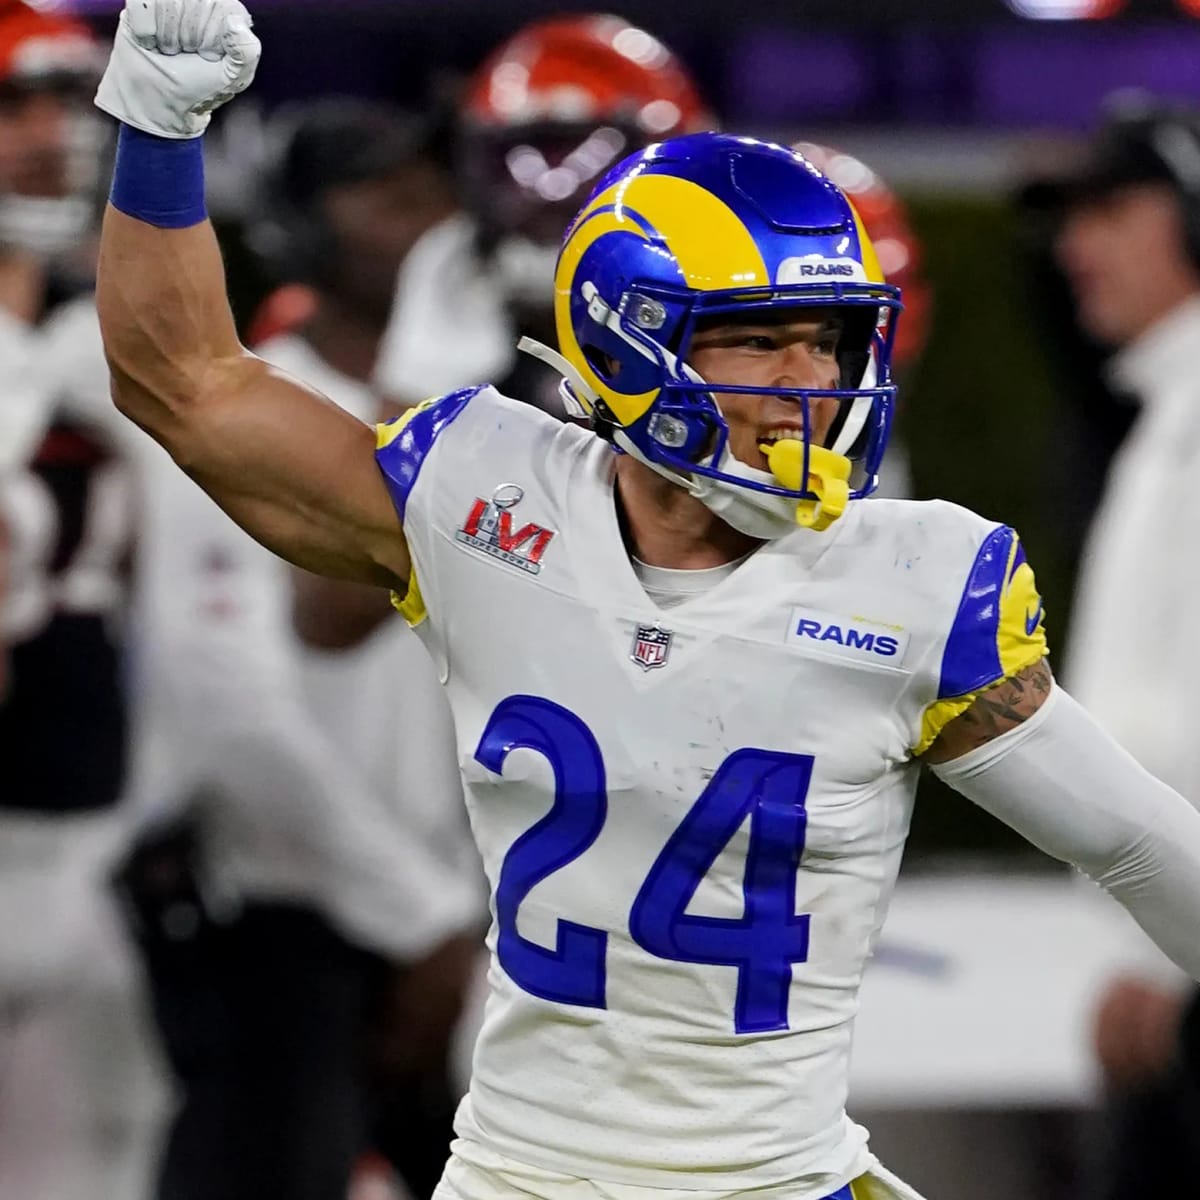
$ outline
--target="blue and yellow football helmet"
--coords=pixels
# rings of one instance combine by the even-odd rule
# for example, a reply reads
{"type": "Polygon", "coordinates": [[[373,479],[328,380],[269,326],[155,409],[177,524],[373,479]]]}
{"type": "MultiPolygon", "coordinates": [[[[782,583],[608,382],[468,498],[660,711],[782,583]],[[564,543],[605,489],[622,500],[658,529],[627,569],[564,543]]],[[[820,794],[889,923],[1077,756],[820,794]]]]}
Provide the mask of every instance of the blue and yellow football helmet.
{"type": "Polygon", "coordinates": [[[874,490],[896,400],[889,367],[901,297],[887,284],[859,217],[845,195],[797,152],[751,138],[704,132],[668,140],[625,159],[601,180],[565,235],[555,278],[556,323],[567,402],[611,434],[616,445],[699,494],[732,487],[758,494],[758,502],[783,507],[793,522],[823,528],[852,499],[874,490]],[[687,365],[688,349],[698,321],[721,315],[833,305],[845,323],[839,351],[840,387],[827,390],[744,387],[703,379],[687,365]],[[804,413],[805,439],[778,443],[768,455],[772,473],[740,469],[727,453],[728,430],[713,392],[769,394],[796,399],[804,413]],[[825,397],[839,401],[839,414],[824,446],[810,444],[809,404],[825,397]],[[851,459],[861,468],[851,483],[851,459]]]}

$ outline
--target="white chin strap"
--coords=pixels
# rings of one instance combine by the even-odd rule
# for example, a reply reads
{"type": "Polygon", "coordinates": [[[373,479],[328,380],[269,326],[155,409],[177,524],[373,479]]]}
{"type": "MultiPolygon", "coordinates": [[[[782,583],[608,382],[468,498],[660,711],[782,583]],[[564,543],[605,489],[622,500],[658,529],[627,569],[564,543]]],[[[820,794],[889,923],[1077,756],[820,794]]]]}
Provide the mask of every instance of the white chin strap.
{"type": "MultiPolygon", "coordinates": [[[[631,457],[698,499],[723,521],[748,536],[765,541],[777,540],[798,528],[796,499],[743,486],[729,479],[685,475],[650,459],[618,427],[613,434],[614,443],[631,457]]],[[[780,481],[771,474],[751,467],[735,457],[726,447],[717,466],[721,471],[736,478],[777,487],[780,481]]]]}
{"type": "MultiPolygon", "coordinates": [[[[871,413],[873,402],[871,397],[859,397],[852,402],[846,419],[833,444],[830,448],[835,454],[848,455],[859,438],[871,413]]],[[[874,388],[877,383],[877,368],[874,353],[869,358],[863,377],[857,386],[864,389],[874,388]]]]}
{"type": "Polygon", "coordinates": [[[568,414],[574,418],[587,419],[600,399],[578,371],[561,353],[530,337],[522,336],[517,344],[517,349],[547,364],[556,370],[564,377],[559,388],[559,395],[568,414]]]}
{"type": "MultiPolygon", "coordinates": [[[[698,476],[689,489],[715,514],[731,526],[748,536],[767,541],[775,540],[793,532],[797,527],[797,502],[795,498],[759,491],[729,480],[698,476]]],[[[719,462],[713,465],[728,476],[768,486],[778,486],[780,482],[772,473],[751,467],[735,457],[726,445],[719,462]]]]}

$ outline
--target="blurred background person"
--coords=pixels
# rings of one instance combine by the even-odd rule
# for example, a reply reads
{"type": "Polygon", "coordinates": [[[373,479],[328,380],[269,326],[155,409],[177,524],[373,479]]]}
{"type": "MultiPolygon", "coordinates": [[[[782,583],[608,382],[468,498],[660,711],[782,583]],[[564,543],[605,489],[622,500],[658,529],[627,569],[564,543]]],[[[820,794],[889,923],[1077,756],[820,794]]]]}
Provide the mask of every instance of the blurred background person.
{"type": "Polygon", "coordinates": [[[502,392],[531,398],[538,406],[563,415],[556,374],[515,349],[521,335],[553,346],[553,272],[559,244],[567,224],[593,186],[612,165],[642,146],[678,134],[714,127],[714,121],[682,62],[654,36],[620,17],[595,13],[535,19],[494,49],[466,81],[459,100],[454,135],[454,164],[465,211],[430,231],[409,257],[399,277],[392,319],[382,343],[375,379],[384,394],[409,404],[469,384],[491,380],[502,392]]]}
{"type": "MultiPolygon", "coordinates": [[[[29,312],[32,306],[27,299],[30,275],[36,279],[37,266],[30,272],[19,250],[10,249],[0,260],[0,396],[0,493],[13,474],[26,468],[43,433],[51,412],[45,390],[34,377],[29,312]]],[[[0,508],[0,614],[6,613],[5,596],[9,588],[11,540],[7,519],[0,508]]],[[[6,617],[0,621],[0,703],[7,690],[9,668],[6,617]]]]}
{"type": "MultiPolygon", "coordinates": [[[[292,588],[287,568],[243,533],[148,443],[141,466],[147,508],[138,609],[140,771],[137,792],[146,832],[123,872],[122,887],[147,964],[160,1029],[182,1097],[165,1149],[158,1194],[161,1199],[343,1200],[360,1156],[373,1147],[391,1153],[415,1196],[428,1194],[444,1157],[453,1105],[445,1064],[482,930],[476,865],[460,855],[468,838],[450,737],[421,699],[425,659],[390,655],[382,677],[357,677],[329,702],[329,680],[314,685],[292,632],[292,588]],[[439,745],[450,761],[439,773],[433,757],[439,745]],[[413,740],[395,735],[407,718],[413,740]]],[[[382,106],[333,101],[291,115],[286,144],[264,192],[260,233],[280,280],[301,284],[303,334],[277,335],[263,348],[282,367],[296,366],[373,419],[374,400],[358,380],[369,371],[399,263],[423,225],[445,211],[423,130],[382,106]]],[[[100,348],[94,311],[87,312],[75,339],[81,387],[100,348]]]]}
{"type": "MultiPolygon", "coordinates": [[[[1056,214],[1055,256],[1073,297],[1079,328],[1110,355],[1105,369],[1112,389],[1133,404],[1133,429],[1117,451],[1083,556],[1067,664],[1067,685],[1133,755],[1195,803],[1200,803],[1200,756],[1192,720],[1194,682],[1199,664],[1191,650],[1194,588],[1200,577],[1200,509],[1193,480],[1200,465],[1200,382],[1194,368],[1200,349],[1200,111],[1139,93],[1116,96],[1083,162],[1070,174],[1027,188],[1026,199],[1056,214]]],[[[1116,978],[1100,998],[1095,1030],[1096,1052],[1115,1102],[1101,1194],[1108,1197],[1187,1190],[1200,1167],[1200,996],[1173,972],[1152,971],[1150,957],[1142,971],[1116,978]]]]}
{"type": "MultiPolygon", "coordinates": [[[[373,1081],[431,1051],[423,1041],[453,1024],[460,994],[452,985],[436,986],[478,942],[478,900],[473,879],[446,868],[405,820],[400,781],[382,794],[351,750],[334,742],[314,720],[304,695],[290,623],[289,581],[281,564],[241,532],[186,479],[175,489],[165,456],[142,473],[153,515],[145,534],[139,610],[139,802],[145,831],[122,873],[122,888],[149,974],[159,1028],[181,1098],[164,1151],[157,1195],[163,1200],[274,1196],[284,1200],[342,1200],[359,1156],[370,1148],[373,1081]],[[421,977],[440,1008],[423,1029],[405,1018],[403,982],[421,977]]],[[[450,795],[441,814],[449,822],[457,815],[450,795]]]]}
{"type": "MultiPolygon", "coordinates": [[[[293,614],[305,697],[321,730],[352,760],[383,806],[394,805],[405,836],[425,849],[449,875],[451,888],[479,888],[476,936],[456,941],[435,961],[399,974],[386,1036],[390,1069],[378,1075],[372,1131],[375,1147],[395,1165],[416,1195],[428,1195],[440,1176],[462,1078],[453,1078],[450,1057],[456,1014],[482,945],[485,899],[481,870],[466,825],[451,717],[432,662],[380,589],[342,584],[293,571],[293,614]]],[[[417,238],[457,210],[441,124],[435,115],[421,119],[381,103],[329,97],[282,116],[283,135],[249,239],[283,294],[297,286],[309,289],[309,310],[289,331],[277,333],[256,347],[266,360],[310,382],[367,424],[391,418],[396,412],[371,386],[380,341],[388,321],[396,277],[417,238]]]]}
{"type": "MultiPolygon", "coordinates": [[[[136,528],[128,423],[112,420],[111,405],[79,408],[68,393],[59,370],[63,346],[60,318],[70,295],[88,287],[104,142],[89,102],[103,58],[86,25],[10,0],[0,4],[0,381],[0,527],[6,531],[5,586],[0,596],[0,637],[7,675],[0,704],[0,1197],[69,1200],[102,1194],[134,1200],[147,1195],[167,1100],[135,962],[107,887],[108,872],[122,849],[130,751],[129,696],[125,671],[129,578],[136,528]]],[[[105,372],[102,358],[92,365],[98,379],[105,372]]]]}

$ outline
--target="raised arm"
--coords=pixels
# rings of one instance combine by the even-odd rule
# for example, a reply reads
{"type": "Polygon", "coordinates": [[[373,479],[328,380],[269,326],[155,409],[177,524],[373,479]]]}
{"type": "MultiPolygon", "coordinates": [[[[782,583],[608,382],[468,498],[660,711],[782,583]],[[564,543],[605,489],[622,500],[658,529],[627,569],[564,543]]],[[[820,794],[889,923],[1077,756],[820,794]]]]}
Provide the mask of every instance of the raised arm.
{"type": "Polygon", "coordinates": [[[118,408],[164,445],[180,465],[252,536],[293,563],[319,573],[405,590],[410,568],[401,527],[374,459],[374,432],[311,389],[252,356],[239,342],[228,302],[220,250],[204,211],[201,137],[212,109],[249,85],[260,53],[245,10],[236,0],[127,0],[97,104],[123,121],[112,195],[102,233],[97,292],[98,310],[118,408]]]}

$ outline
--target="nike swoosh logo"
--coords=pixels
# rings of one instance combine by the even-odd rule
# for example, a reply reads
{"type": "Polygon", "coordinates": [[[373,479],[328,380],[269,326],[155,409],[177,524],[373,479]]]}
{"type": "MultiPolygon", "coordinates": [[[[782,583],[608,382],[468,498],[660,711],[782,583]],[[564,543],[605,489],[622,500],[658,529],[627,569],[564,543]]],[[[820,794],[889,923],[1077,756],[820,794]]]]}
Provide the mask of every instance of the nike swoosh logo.
{"type": "Polygon", "coordinates": [[[1042,617],[1043,611],[1043,602],[1039,599],[1038,605],[1031,616],[1027,609],[1025,621],[1025,631],[1028,636],[1032,637],[1036,631],[1042,617]]]}

